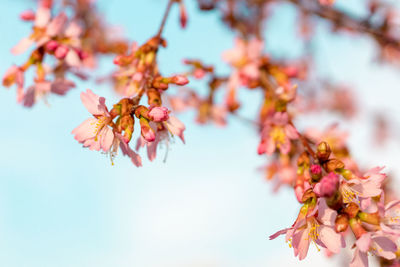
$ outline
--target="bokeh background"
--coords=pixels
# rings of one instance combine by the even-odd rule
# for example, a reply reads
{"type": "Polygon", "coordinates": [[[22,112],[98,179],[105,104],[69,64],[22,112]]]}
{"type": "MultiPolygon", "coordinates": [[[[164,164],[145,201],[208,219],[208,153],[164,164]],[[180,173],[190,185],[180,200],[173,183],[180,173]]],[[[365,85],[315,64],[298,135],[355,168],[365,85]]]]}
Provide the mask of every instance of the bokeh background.
{"type": "MultiPolygon", "coordinates": [[[[180,266],[343,266],[349,259],[347,254],[327,260],[312,246],[308,257],[300,262],[293,257],[293,252],[281,237],[269,242],[269,235],[292,224],[300,207],[292,192],[283,188],[277,195],[258,169],[267,159],[256,155],[258,140],[255,130],[241,121],[231,117],[228,127],[200,126],[194,123],[194,113],[188,112],[180,116],[187,126],[185,146],[178,141],[170,147],[166,163],[163,162],[165,147],[153,164],[146,159],[142,168],[135,168],[126,157],[119,156],[113,167],[107,156],[81,148],[69,132],[89,115],[80,102],[79,93],[89,88],[106,97],[108,105],[118,99],[107,84],[100,85],[90,82],[77,82],[78,86],[65,97],[50,97],[47,105],[40,101],[32,110],[15,104],[15,90],[0,89],[0,145],[0,267],[43,267],[180,266]]],[[[368,39],[345,35],[333,35],[328,32],[329,25],[322,23],[312,44],[321,75],[354,87],[359,100],[359,107],[364,114],[340,124],[342,129],[352,129],[349,141],[355,158],[366,167],[384,164],[393,175],[399,172],[399,145],[395,138],[379,149],[371,143],[371,112],[378,110],[391,116],[394,126],[399,118],[399,69],[374,63],[374,44],[368,39]]],[[[224,71],[229,70],[221,61],[221,52],[232,47],[234,36],[221,24],[217,13],[199,13],[194,0],[187,0],[189,23],[185,32],[179,28],[177,8],[173,10],[165,32],[169,47],[160,51],[161,70],[166,74],[185,70],[180,61],[184,58],[200,58],[224,71]]],[[[166,1],[158,0],[98,0],[100,10],[110,24],[121,26],[125,36],[142,43],[156,32],[166,1]]],[[[12,63],[21,63],[27,56],[13,57],[9,49],[30,31],[30,26],[18,20],[19,13],[29,7],[35,8],[35,1],[11,0],[0,0],[0,60],[1,76],[12,63]]],[[[279,8],[266,28],[266,50],[278,57],[297,57],[305,48],[297,41],[294,26],[297,18],[292,7],[288,5],[279,8]]],[[[341,118],[323,115],[298,121],[300,128],[311,125],[322,128],[341,118]]],[[[251,118],[259,104],[256,93],[242,93],[245,99],[243,115],[251,118]]],[[[338,7],[349,9],[356,14],[364,14],[359,0],[338,0],[338,7]]],[[[95,75],[106,74],[112,69],[111,58],[106,58],[95,75]]],[[[193,84],[201,89],[201,84],[193,84]]]]}

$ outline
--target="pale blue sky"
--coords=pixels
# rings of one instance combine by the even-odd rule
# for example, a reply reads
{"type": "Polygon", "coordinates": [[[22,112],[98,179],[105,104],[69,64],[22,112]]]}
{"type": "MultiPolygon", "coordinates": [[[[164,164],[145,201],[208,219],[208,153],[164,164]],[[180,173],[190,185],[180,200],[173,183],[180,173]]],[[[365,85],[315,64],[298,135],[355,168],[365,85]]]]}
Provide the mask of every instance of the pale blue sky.
{"type": "MultiPolygon", "coordinates": [[[[117,99],[106,85],[97,85],[91,82],[78,82],[78,86],[65,97],[49,97],[50,108],[41,102],[32,109],[23,108],[15,103],[15,89],[0,91],[0,104],[2,112],[0,138],[3,151],[0,155],[0,267],[43,267],[182,266],[317,266],[324,262],[323,255],[312,250],[311,255],[299,265],[282,238],[270,242],[267,236],[292,224],[299,207],[290,190],[282,190],[277,196],[271,193],[271,187],[256,169],[266,160],[256,155],[257,135],[253,130],[233,118],[226,129],[194,125],[192,112],[179,117],[187,124],[186,146],[177,141],[170,149],[166,165],[162,162],[164,150],[153,164],[144,159],[144,167],[139,169],[133,166],[128,159],[119,156],[113,167],[105,155],[83,149],[71,136],[70,131],[89,115],[79,100],[79,93],[90,87],[107,98],[108,105],[117,99]]],[[[368,107],[399,112],[398,70],[370,65],[372,44],[364,39],[338,38],[320,34],[316,42],[318,61],[324,74],[331,75],[335,80],[348,81],[358,86],[362,101],[368,107]]],[[[186,32],[178,29],[177,9],[173,11],[165,32],[170,47],[160,52],[161,70],[166,74],[182,71],[181,58],[201,58],[225,71],[227,67],[221,63],[220,52],[231,47],[233,35],[221,25],[215,13],[198,14],[193,1],[186,1],[189,5],[189,23],[186,32]]],[[[166,1],[157,0],[113,1],[99,0],[101,8],[109,22],[123,26],[126,36],[141,43],[155,33],[166,1]]],[[[1,76],[13,62],[20,63],[25,56],[13,57],[8,50],[21,38],[29,32],[29,26],[17,21],[18,13],[33,4],[29,1],[0,0],[0,31],[2,38],[0,44],[1,76]]],[[[265,41],[269,51],[280,52],[280,56],[295,55],[302,48],[281,27],[290,31],[293,12],[289,7],[274,15],[276,19],[269,25],[270,37],[265,41]]],[[[394,154],[376,150],[372,158],[365,123],[369,118],[362,117],[343,127],[356,126],[358,130],[351,137],[352,147],[357,149],[355,154],[363,163],[386,164],[389,168],[398,165],[394,154]]],[[[258,105],[257,95],[243,94],[248,99],[244,111],[249,118],[258,105]]],[[[111,59],[106,59],[99,72],[104,74],[111,69],[111,59]]],[[[305,121],[304,125],[321,124],[321,118],[305,121]]],[[[333,260],[323,266],[336,265],[333,260]]],[[[398,149],[398,142],[390,144],[398,149]]]]}

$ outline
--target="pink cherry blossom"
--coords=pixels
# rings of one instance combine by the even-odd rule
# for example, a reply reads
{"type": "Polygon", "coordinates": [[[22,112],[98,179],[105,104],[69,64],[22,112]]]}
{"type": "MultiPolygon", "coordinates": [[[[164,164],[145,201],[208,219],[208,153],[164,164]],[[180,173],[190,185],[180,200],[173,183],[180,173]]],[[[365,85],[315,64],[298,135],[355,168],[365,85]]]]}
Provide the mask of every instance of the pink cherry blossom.
{"type": "Polygon", "coordinates": [[[289,122],[289,115],[285,112],[276,112],[273,116],[265,121],[262,132],[262,140],[258,148],[258,153],[261,154],[266,153],[270,155],[278,148],[283,155],[289,153],[291,146],[291,140],[296,140],[299,136],[297,131],[289,122]]]}
{"type": "Polygon", "coordinates": [[[108,125],[112,120],[112,119],[105,104],[105,98],[98,96],[88,89],[87,91],[81,93],[81,98],[82,102],[87,109],[95,117],[86,120],[80,125],[71,132],[75,135],[74,137],[78,142],[83,143],[83,147],[88,147],[92,150],[96,150],[99,151],[100,149],[106,152],[110,149],[114,139],[114,134],[112,130],[108,125]]]}
{"type": "Polygon", "coordinates": [[[368,263],[367,252],[371,253],[384,258],[390,260],[394,259],[396,257],[395,252],[397,251],[397,247],[395,243],[382,232],[372,232],[374,233],[367,232],[358,239],[356,243],[356,249],[354,253],[353,258],[350,264],[350,267],[368,267],[368,263]]]}
{"type": "Polygon", "coordinates": [[[381,172],[384,167],[376,167],[366,172],[362,178],[358,178],[358,177],[351,179],[347,181],[343,181],[340,187],[340,190],[342,194],[344,203],[348,203],[352,202],[359,203],[364,199],[373,197],[378,196],[382,193],[382,184],[387,175],[381,172]]]}
{"type": "Polygon", "coordinates": [[[317,207],[304,218],[301,219],[296,222],[293,227],[279,231],[270,237],[271,240],[282,234],[286,234],[286,240],[290,242],[293,247],[295,256],[298,256],[300,260],[304,259],[308,252],[309,246],[311,242],[328,249],[333,253],[339,253],[340,249],[345,246],[344,240],[341,234],[337,233],[334,228],[334,222],[338,213],[328,207],[324,199],[319,199],[317,207]]]}
{"type": "MultiPolygon", "coordinates": [[[[380,226],[383,232],[392,235],[400,237],[400,201],[399,199],[388,202],[383,208],[383,205],[380,206],[379,212],[382,219],[381,220],[380,226]]],[[[383,202],[384,197],[381,197],[382,201],[380,202],[383,202]]]]}

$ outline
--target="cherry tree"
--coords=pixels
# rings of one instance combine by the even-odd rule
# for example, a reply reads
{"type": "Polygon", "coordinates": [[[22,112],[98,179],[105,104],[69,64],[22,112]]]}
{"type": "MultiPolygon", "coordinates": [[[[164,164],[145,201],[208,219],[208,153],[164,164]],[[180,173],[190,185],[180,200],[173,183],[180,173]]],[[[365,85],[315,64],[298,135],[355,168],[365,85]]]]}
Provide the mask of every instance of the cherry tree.
{"type": "MultiPolygon", "coordinates": [[[[320,24],[328,22],[332,35],[366,36],[374,42],[378,61],[395,65],[400,62],[400,45],[399,14],[394,4],[381,0],[363,0],[364,16],[353,15],[328,0],[196,0],[199,10],[212,16],[218,16],[226,28],[236,35],[234,44],[220,56],[231,71],[224,75],[214,66],[197,58],[181,58],[187,71],[166,77],[158,64],[158,50],[168,48],[168,37],[163,33],[172,8],[179,9],[179,25],[184,31],[190,16],[185,5],[187,0],[165,0],[165,11],[159,26],[146,42],[141,44],[127,40],[135,36],[116,37],[103,17],[97,12],[95,0],[39,0],[36,10],[23,11],[19,18],[32,26],[32,31],[10,50],[15,55],[30,53],[23,65],[12,65],[3,76],[2,84],[6,87],[16,87],[17,104],[30,108],[49,100],[51,95],[64,95],[74,88],[81,91],[80,100],[88,112],[87,118],[70,133],[83,148],[106,153],[112,162],[120,154],[127,156],[136,167],[142,167],[143,148],[149,161],[155,160],[159,145],[171,145],[173,138],[185,142],[184,134],[186,127],[177,117],[177,113],[193,110],[197,113],[195,121],[200,124],[214,123],[218,126],[226,126],[228,117],[235,117],[256,131],[259,137],[258,147],[248,148],[266,159],[263,169],[268,180],[274,183],[274,190],[284,187],[292,188],[299,205],[299,212],[292,225],[278,226],[275,234],[269,229],[271,240],[283,235],[300,261],[306,257],[311,243],[325,250],[327,255],[339,254],[346,248],[354,254],[349,266],[368,266],[368,254],[376,256],[382,266],[400,266],[400,200],[383,166],[370,166],[364,169],[353,157],[347,143],[347,133],[340,130],[338,125],[333,125],[322,131],[311,128],[302,129],[297,124],[298,118],[322,112],[338,114],[344,122],[358,112],[355,93],[349,87],[331,82],[319,76],[312,51],[312,39],[320,24]],[[282,58],[266,51],[265,28],[274,12],[281,5],[291,5],[296,11],[298,40],[307,50],[296,58],[282,58]],[[111,83],[110,88],[120,96],[120,101],[110,104],[94,89],[76,88],[76,80],[94,79],[97,63],[104,55],[113,55],[114,71],[98,81],[111,83]],[[244,90],[260,94],[258,113],[253,116],[241,113],[243,100],[239,93],[244,90]],[[191,86],[189,81],[196,81],[206,92],[200,93],[200,89],[191,86]],[[34,72],[34,78],[29,80],[28,70],[34,72]],[[140,125],[140,132],[135,131],[135,123],[140,125]]],[[[383,142],[388,134],[388,119],[379,113],[376,118],[376,142],[383,142]]]]}

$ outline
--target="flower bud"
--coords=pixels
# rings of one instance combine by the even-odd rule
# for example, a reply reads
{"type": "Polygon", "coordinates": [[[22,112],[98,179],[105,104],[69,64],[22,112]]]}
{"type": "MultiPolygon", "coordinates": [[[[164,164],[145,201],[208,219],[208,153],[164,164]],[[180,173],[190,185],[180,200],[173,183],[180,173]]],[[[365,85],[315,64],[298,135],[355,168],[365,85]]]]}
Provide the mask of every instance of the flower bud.
{"type": "Polygon", "coordinates": [[[331,153],[331,151],[330,147],[327,142],[321,142],[317,147],[317,158],[322,162],[328,160],[331,153]]]}
{"type": "Polygon", "coordinates": [[[335,231],[338,233],[346,231],[348,227],[349,223],[348,216],[345,214],[340,214],[336,217],[335,224],[335,231]]]}
{"type": "Polygon", "coordinates": [[[144,139],[149,142],[153,142],[155,139],[155,135],[154,130],[150,127],[149,122],[146,118],[142,117],[141,117],[139,121],[140,122],[141,130],[141,134],[144,139]]]}
{"type": "Polygon", "coordinates": [[[330,197],[334,195],[338,188],[339,184],[339,176],[332,172],[322,178],[321,181],[314,186],[314,192],[320,197],[330,197]]]}
{"type": "Polygon", "coordinates": [[[50,40],[49,43],[48,41],[45,47],[46,51],[51,52],[53,52],[58,48],[59,44],[58,42],[54,40],[50,40]]]}
{"type": "Polygon", "coordinates": [[[27,11],[24,11],[20,14],[20,18],[25,21],[31,21],[35,20],[35,13],[31,10],[25,10],[27,11]]]}
{"type": "Polygon", "coordinates": [[[322,176],[322,170],[321,166],[317,164],[312,164],[314,165],[311,165],[310,169],[312,180],[316,182],[320,180],[322,176]]]}
{"type": "Polygon", "coordinates": [[[333,172],[337,170],[339,170],[345,167],[344,163],[337,159],[331,159],[324,163],[324,165],[325,169],[329,172],[333,172]]]}
{"type": "Polygon", "coordinates": [[[151,106],[161,106],[162,102],[160,93],[157,89],[151,88],[147,90],[148,104],[151,106]]]}
{"type": "Polygon", "coordinates": [[[158,107],[156,106],[149,109],[148,115],[151,120],[155,122],[160,122],[165,121],[169,119],[168,110],[166,107],[158,107]]]}
{"type": "Polygon", "coordinates": [[[63,45],[59,45],[55,51],[55,57],[61,60],[62,59],[64,59],[69,51],[69,48],[67,46],[63,45]]]}
{"type": "Polygon", "coordinates": [[[140,119],[142,117],[146,118],[146,119],[150,118],[148,116],[148,109],[144,106],[141,105],[136,108],[134,113],[136,117],[140,119]]]}
{"type": "Polygon", "coordinates": [[[189,83],[189,81],[186,76],[181,75],[177,75],[172,77],[172,83],[176,84],[177,85],[181,85],[181,86],[185,85],[189,83]]]}

